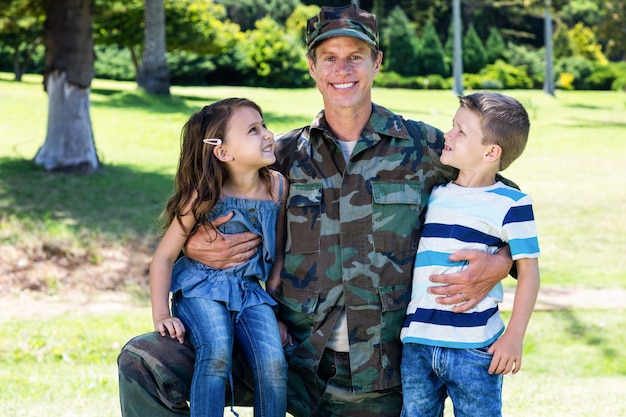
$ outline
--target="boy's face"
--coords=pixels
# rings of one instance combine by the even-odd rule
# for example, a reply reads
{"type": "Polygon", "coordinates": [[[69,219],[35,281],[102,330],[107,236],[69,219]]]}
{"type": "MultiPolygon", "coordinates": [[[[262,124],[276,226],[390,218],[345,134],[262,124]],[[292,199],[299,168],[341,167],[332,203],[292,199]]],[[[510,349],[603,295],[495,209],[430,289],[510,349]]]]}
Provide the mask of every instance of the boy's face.
{"type": "Polygon", "coordinates": [[[490,145],[482,145],[483,136],[481,126],[481,120],[478,114],[461,106],[454,116],[452,129],[444,134],[445,142],[441,158],[443,164],[449,165],[461,170],[469,170],[483,163],[485,156],[489,153],[490,145]]]}

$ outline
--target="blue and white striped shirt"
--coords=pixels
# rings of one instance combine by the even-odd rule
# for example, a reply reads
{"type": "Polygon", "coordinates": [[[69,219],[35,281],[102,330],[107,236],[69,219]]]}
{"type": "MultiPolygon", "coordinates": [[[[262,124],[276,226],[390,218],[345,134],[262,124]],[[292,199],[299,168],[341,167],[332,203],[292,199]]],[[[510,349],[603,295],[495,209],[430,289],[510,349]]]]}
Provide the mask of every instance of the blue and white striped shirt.
{"type": "Polygon", "coordinates": [[[431,194],[415,262],[411,300],[407,309],[407,315],[401,334],[402,343],[419,343],[428,345],[457,348],[484,347],[494,342],[504,332],[504,324],[498,311],[498,304],[503,298],[502,287],[500,283],[477,306],[464,313],[451,312],[452,307],[435,303],[436,296],[427,293],[427,287],[438,284],[429,281],[429,275],[457,272],[465,268],[467,262],[450,262],[449,255],[460,249],[477,249],[494,253],[506,244],[510,247],[513,260],[524,258],[534,258],[540,256],[531,198],[520,191],[498,182],[492,186],[468,188],[449,183],[435,188],[431,194]]]}

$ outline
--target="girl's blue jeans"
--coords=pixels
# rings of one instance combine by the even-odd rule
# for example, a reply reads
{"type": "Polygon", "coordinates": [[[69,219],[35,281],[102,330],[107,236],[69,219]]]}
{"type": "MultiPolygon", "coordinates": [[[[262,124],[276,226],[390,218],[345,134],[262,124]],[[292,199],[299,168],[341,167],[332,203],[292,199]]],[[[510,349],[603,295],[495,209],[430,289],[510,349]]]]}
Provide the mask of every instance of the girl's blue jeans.
{"type": "Polygon", "coordinates": [[[456,417],[501,417],[502,375],[489,375],[488,370],[492,357],[485,349],[461,349],[437,347],[411,343],[403,344],[403,353],[401,367],[403,398],[403,407],[401,417],[443,417],[445,397],[450,396],[456,417]]]}
{"type": "Polygon", "coordinates": [[[255,384],[254,417],[268,417],[285,416],[286,409],[287,366],[274,312],[270,306],[264,304],[248,307],[241,312],[230,312],[223,303],[203,298],[185,298],[177,294],[174,298],[172,307],[173,315],[180,318],[195,349],[196,357],[190,395],[190,409],[192,417],[207,416],[214,417],[224,415],[226,383],[231,374],[232,354],[233,349],[239,349],[244,355],[253,372],[255,384]]]}

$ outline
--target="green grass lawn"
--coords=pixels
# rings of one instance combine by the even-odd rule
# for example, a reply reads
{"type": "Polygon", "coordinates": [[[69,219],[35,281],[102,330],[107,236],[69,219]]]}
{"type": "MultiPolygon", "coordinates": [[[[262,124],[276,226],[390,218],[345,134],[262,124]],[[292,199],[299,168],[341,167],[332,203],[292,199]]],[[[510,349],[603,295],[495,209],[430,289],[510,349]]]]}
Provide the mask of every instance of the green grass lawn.
{"type": "MultiPolygon", "coordinates": [[[[97,149],[104,170],[92,176],[53,175],[34,167],[31,161],[46,135],[47,99],[38,76],[27,76],[22,83],[11,82],[11,74],[0,74],[0,245],[32,246],[58,240],[89,250],[95,263],[102,243],[124,244],[129,241],[151,246],[158,233],[155,220],[170,192],[178,158],[180,129],[191,113],[216,100],[231,96],[246,96],[262,105],[268,127],[277,133],[309,123],[323,105],[316,90],[273,90],[236,87],[172,87],[172,97],[150,97],[134,91],[134,84],[97,80],[93,81],[91,115],[97,149]]],[[[626,205],[626,94],[617,92],[558,92],[554,98],[539,91],[506,91],[535,108],[530,141],[523,156],[503,173],[533,196],[542,252],[540,263],[543,287],[626,287],[626,223],[623,212],[626,205]]],[[[56,316],[46,319],[0,319],[0,415],[5,416],[94,417],[119,416],[115,359],[123,343],[134,335],[150,329],[150,311],[145,307],[122,313],[56,316]]],[[[626,316],[624,311],[544,311],[534,314],[528,334],[522,373],[505,378],[505,416],[626,416],[626,359],[624,353],[626,316]]],[[[406,116],[448,129],[458,104],[451,92],[373,89],[374,101],[406,116]]]]}
{"type": "MultiPolygon", "coordinates": [[[[79,312],[47,318],[1,322],[0,339],[0,415],[8,417],[31,417],[44,415],[48,417],[111,417],[120,415],[118,396],[116,358],[123,343],[136,334],[149,330],[150,308],[144,307],[124,312],[86,316],[79,312]]],[[[539,311],[534,314],[525,343],[525,351],[522,369],[518,375],[506,375],[504,385],[504,415],[512,417],[538,416],[571,417],[626,416],[626,398],[623,394],[626,381],[626,355],[623,347],[626,343],[626,311],[590,310],[586,311],[539,311]]],[[[251,417],[250,409],[242,408],[241,417],[251,417]]],[[[452,416],[450,405],[445,416],[452,416]]]]}

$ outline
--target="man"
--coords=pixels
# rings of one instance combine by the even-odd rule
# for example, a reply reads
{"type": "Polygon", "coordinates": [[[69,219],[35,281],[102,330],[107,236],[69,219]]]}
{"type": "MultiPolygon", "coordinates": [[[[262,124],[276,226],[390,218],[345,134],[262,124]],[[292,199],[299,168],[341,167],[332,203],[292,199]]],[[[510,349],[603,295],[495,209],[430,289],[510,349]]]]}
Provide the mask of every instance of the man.
{"type": "MultiPolygon", "coordinates": [[[[273,295],[280,304],[279,318],[288,328],[294,344],[284,347],[289,365],[288,411],[296,417],[323,416],[399,416],[402,405],[400,382],[401,345],[399,336],[410,295],[411,274],[426,202],[434,185],[454,179],[455,173],[438,162],[444,139],[440,131],[421,122],[408,121],[371,102],[371,88],[382,62],[375,16],[353,5],[335,8],[323,7],[318,15],[308,20],[307,37],[309,69],[323,98],[324,109],[309,126],[284,134],[277,142],[277,167],[290,181],[286,226],[287,234],[285,263],[279,287],[273,295]]],[[[192,351],[151,333],[131,340],[120,353],[120,393],[123,413],[126,417],[139,415],[168,416],[186,412],[186,385],[190,379],[192,351]],[[173,397],[169,384],[176,386],[173,397]]],[[[512,261],[506,250],[495,256],[468,250],[455,254],[456,260],[467,259],[471,265],[462,273],[432,278],[446,285],[431,290],[461,311],[472,307],[509,272],[512,261]]],[[[259,243],[248,236],[223,236],[217,240],[195,235],[187,244],[187,255],[216,267],[244,261],[259,243]]],[[[238,368],[235,372],[235,396],[244,395],[238,368]]]]}

